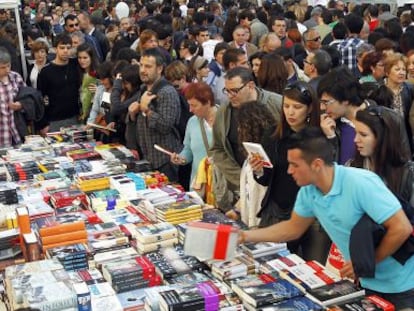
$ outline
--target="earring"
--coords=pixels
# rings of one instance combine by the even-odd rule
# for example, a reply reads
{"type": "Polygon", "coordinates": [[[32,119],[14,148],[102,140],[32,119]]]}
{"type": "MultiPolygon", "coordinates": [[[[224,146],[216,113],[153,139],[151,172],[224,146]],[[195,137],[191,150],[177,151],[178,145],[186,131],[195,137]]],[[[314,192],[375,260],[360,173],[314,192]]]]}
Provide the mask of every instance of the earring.
{"type": "Polygon", "coordinates": [[[310,123],[310,114],[308,114],[306,119],[306,123],[310,123]]]}

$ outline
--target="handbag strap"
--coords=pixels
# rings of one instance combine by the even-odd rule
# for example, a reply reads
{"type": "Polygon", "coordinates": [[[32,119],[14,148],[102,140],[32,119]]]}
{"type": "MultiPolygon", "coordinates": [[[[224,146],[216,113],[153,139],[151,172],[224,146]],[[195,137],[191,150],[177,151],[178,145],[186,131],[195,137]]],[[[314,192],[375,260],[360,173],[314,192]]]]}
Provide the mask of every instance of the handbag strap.
{"type": "Polygon", "coordinates": [[[206,131],[204,126],[204,122],[202,118],[198,118],[203,141],[206,151],[207,155],[208,154],[209,146],[207,138],[206,131]]]}

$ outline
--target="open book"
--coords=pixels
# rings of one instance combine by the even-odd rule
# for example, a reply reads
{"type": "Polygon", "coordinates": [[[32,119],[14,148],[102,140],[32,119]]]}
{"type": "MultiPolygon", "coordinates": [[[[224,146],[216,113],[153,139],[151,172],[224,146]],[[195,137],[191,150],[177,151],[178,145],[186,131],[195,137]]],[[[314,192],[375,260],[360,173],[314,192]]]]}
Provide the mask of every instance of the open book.
{"type": "Polygon", "coordinates": [[[242,144],[248,153],[249,157],[254,157],[258,158],[263,161],[263,166],[267,168],[273,168],[273,164],[271,162],[262,145],[257,143],[247,142],[243,142],[242,144]]]}
{"type": "Polygon", "coordinates": [[[116,129],[106,126],[102,126],[98,124],[88,122],[87,125],[88,125],[93,128],[104,130],[110,131],[112,132],[116,132],[116,129]]]}

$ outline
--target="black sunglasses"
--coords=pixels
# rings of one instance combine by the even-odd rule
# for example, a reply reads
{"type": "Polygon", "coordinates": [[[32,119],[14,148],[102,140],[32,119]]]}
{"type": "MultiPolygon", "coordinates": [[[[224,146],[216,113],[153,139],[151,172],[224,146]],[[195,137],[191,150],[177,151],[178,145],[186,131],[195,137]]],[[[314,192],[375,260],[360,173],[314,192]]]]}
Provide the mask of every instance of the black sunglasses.
{"type": "Polygon", "coordinates": [[[311,104],[313,100],[312,98],[312,94],[307,86],[302,82],[296,82],[290,85],[285,88],[285,92],[291,90],[296,90],[300,92],[305,102],[310,105],[311,104]]]}
{"type": "Polygon", "coordinates": [[[313,39],[308,39],[305,41],[312,41],[316,42],[322,39],[321,38],[319,35],[318,37],[317,37],[313,39]]]}
{"type": "Polygon", "coordinates": [[[75,27],[76,27],[80,24],[77,23],[75,24],[69,24],[68,27],[72,28],[75,27]]]}

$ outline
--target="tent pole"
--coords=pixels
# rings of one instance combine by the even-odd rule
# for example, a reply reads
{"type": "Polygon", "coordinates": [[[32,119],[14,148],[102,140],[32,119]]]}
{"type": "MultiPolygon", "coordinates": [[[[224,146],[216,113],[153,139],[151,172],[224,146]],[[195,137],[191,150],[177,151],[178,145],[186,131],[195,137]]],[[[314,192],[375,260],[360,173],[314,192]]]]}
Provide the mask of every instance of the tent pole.
{"type": "Polygon", "coordinates": [[[25,53],[23,40],[21,24],[19,10],[18,6],[17,5],[14,9],[15,13],[15,17],[17,26],[17,32],[19,40],[20,52],[22,67],[23,73],[23,77],[26,82],[27,76],[27,65],[25,57],[25,53]]]}

